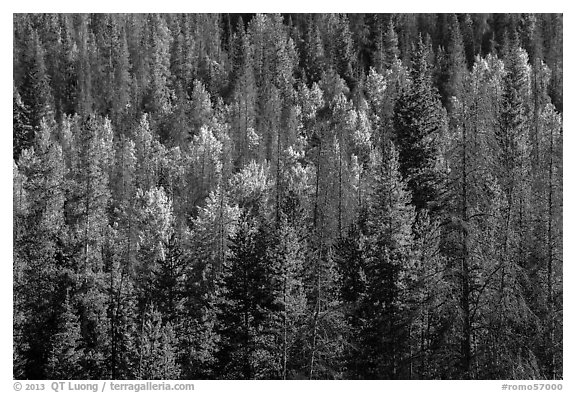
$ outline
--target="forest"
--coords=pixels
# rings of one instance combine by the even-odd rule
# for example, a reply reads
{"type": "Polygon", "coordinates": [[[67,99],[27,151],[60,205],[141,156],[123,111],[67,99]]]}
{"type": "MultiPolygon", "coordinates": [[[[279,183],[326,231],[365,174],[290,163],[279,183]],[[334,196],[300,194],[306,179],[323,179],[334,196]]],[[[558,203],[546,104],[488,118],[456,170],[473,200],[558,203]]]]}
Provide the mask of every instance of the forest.
{"type": "Polygon", "coordinates": [[[13,375],[15,379],[425,379],[563,379],[563,147],[563,15],[553,14],[13,14],[13,375]]]}

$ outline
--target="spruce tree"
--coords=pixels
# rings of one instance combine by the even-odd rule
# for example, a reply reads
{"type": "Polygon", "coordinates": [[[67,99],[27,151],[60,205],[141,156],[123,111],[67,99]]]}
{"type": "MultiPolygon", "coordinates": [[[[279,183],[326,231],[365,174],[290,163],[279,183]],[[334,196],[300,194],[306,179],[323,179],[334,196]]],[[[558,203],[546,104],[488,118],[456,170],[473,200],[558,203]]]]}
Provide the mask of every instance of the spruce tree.
{"type": "Polygon", "coordinates": [[[385,161],[375,168],[369,197],[368,214],[366,224],[366,294],[363,300],[362,309],[366,323],[362,328],[360,347],[365,351],[362,356],[368,360],[363,369],[365,378],[402,378],[407,376],[407,351],[409,340],[409,319],[410,295],[407,291],[414,263],[412,226],[415,219],[414,207],[410,205],[410,195],[406,185],[401,179],[398,155],[393,145],[389,145],[385,161]]]}
{"type": "Polygon", "coordinates": [[[64,303],[64,309],[58,320],[58,332],[52,337],[52,348],[47,363],[47,377],[58,379],[66,378],[73,379],[81,379],[84,375],[84,370],[82,370],[82,364],[83,348],[80,330],[79,318],[75,314],[68,295],[64,303]]]}
{"type": "Polygon", "coordinates": [[[217,355],[221,375],[229,378],[256,379],[279,378],[279,366],[280,360],[275,354],[277,349],[272,328],[275,315],[281,310],[275,299],[275,293],[272,278],[272,267],[266,256],[267,242],[266,229],[253,214],[244,212],[241,217],[237,231],[232,240],[230,258],[225,269],[223,281],[223,298],[220,305],[217,329],[221,337],[221,343],[217,355]]]}
{"type": "Polygon", "coordinates": [[[15,86],[13,89],[13,160],[18,161],[22,150],[30,147],[32,143],[34,134],[29,118],[29,110],[24,104],[15,86]]]}
{"type": "Polygon", "coordinates": [[[23,58],[23,67],[26,71],[21,86],[19,86],[19,91],[24,105],[29,108],[29,118],[32,126],[37,130],[39,129],[43,118],[49,122],[54,115],[54,102],[50,80],[45,61],[46,52],[41,41],[38,33],[35,29],[31,29],[27,33],[26,47],[23,58]]]}
{"type": "Polygon", "coordinates": [[[438,154],[438,140],[444,135],[446,124],[446,114],[442,106],[435,88],[432,84],[428,59],[428,50],[420,38],[414,57],[411,75],[411,84],[400,96],[394,108],[394,124],[395,136],[393,140],[398,147],[399,155],[400,172],[407,181],[412,194],[412,201],[418,210],[425,209],[438,209],[436,205],[442,176],[437,166],[438,154]]]}
{"type": "Polygon", "coordinates": [[[65,193],[64,180],[65,169],[63,165],[62,150],[58,143],[53,140],[53,129],[42,121],[32,148],[23,151],[18,164],[21,182],[18,192],[19,208],[16,212],[17,235],[14,240],[15,272],[15,298],[18,299],[17,315],[24,319],[17,326],[21,333],[17,341],[19,349],[24,351],[26,360],[23,373],[26,377],[43,378],[46,374],[46,364],[50,349],[50,337],[57,330],[56,321],[64,293],[62,286],[66,281],[64,254],[67,240],[64,216],[65,193]]]}

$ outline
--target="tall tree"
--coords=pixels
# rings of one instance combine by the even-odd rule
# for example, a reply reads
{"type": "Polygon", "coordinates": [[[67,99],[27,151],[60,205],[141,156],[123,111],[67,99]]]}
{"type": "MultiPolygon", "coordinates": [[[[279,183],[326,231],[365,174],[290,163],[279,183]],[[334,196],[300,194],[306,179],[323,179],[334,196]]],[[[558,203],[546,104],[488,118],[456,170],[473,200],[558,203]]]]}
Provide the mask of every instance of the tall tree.
{"type": "Polygon", "coordinates": [[[29,148],[32,144],[34,131],[29,119],[29,110],[22,101],[20,95],[14,86],[13,91],[13,160],[18,161],[22,150],[29,148]]]}
{"type": "Polygon", "coordinates": [[[438,140],[445,134],[446,120],[446,113],[442,106],[435,88],[432,83],[429,64],[427,59],[429,51],[420,37],[413,61],[411,75],[411,83],[398,99],[394,109],[394,115],[395,143],[398,147],[399,155],[400,172],[407,181],[412,194],[412,201],[418,210],[426,208],[431,209],[437,209],[436,202],[438,197],[439,187],[442,176],[437,166],[438,152],[438,140]]]}
{"type": "Polygon", "coordinates": [[[361,355],[367,360],[363,368],[363,377],[368,378],[407,378],[409,357],[408,352],[410,317],[410,295],[407,291],[414,267],[414,242],[412,228],[415,218],[414,208],[410,204],[410,194],[401,178],[398,154],[393,145],[389,145],[385,160],[375,168],[369,198],[368,212],[366,224],[366,294],[362,302],[363,318],[366,322],[362,329],[359,347],[365,352],[361,355]]]}
{"type": "Polygon", "coordinates": [[[39,129],[42,119],[49,121],[54,114],[54,102],[50,80],[45,61],[46,52],[40,39],[38,32],[30,26],[27,33],[26,47],[23,56],[22,64],[25,71],[22,83],[19,89],[23,103],[30,109],[29,116],[31,124],[35,129],[39,129]]]}
{"type": "Polygon", "coordinates": [[[231,243],[231,256],[225,269],[223,300],[219,314],[218,330],[222,338],[221,345],[217,355],[219,359],[221,374],[231,378],[257,379],[266,378],[278,378],[280,373],[279,360],[275,354],[277,350],[272,328],[275,319],[274,315],[280,311],[280,307],[275,300],[274,284],[272,280],[272,267],[266,257],[266,233],[264,227],[253,214],[244,212],[240,219],[238,229],[231,243]]]}
{"type": "Polygon", "coordinates": [[[14,255],[16,314],[21,318],[19,330],[22,334],[15,339],[18,349],[24,351],[26,360],[23,365],[24,376],[42,378],[46,376],[46,366],[50,349],[51,336],[57,329],[56,319],[64,296],[63,287],[67,281],[66,266],[63,249],[66,241],[66,226],[64,220],[64,179],[65,169],[63,165],[62,150],[58,143],[53,141],[53,129],[42,121],[32,148],[23,151],[18,164],[18,181],[21,185],[17,188],[18,202],[16,213],[16,233],[14,249],[14,255]]]}

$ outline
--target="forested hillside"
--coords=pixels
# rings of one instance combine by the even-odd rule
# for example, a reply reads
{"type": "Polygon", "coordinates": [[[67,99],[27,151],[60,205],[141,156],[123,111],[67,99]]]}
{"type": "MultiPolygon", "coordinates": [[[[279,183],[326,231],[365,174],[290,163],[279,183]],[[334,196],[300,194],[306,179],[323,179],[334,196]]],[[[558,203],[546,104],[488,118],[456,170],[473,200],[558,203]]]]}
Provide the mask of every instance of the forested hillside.
{"type": "Polygon", "coordinates": [[[562,170],[562,14],[313,14],[271,15],[15,14],[13,20],[13,172],[14,378],[25,379],[557,379],[563,378],[562,170]]]}

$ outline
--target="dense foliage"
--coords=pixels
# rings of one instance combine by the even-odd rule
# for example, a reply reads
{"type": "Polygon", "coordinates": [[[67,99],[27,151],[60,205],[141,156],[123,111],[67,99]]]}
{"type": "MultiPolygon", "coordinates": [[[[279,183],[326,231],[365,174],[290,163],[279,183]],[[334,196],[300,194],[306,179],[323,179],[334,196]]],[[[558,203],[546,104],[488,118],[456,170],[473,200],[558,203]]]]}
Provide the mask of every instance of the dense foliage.
{"type": "Polygon", "coordinates": [[[15,14],[14,19],[13,141],[14,299],[14,377],[34,379],[439,379],[559,379],[563,377],[562,227],[562,16],[554,14],[236,15],[15,14]]]}

